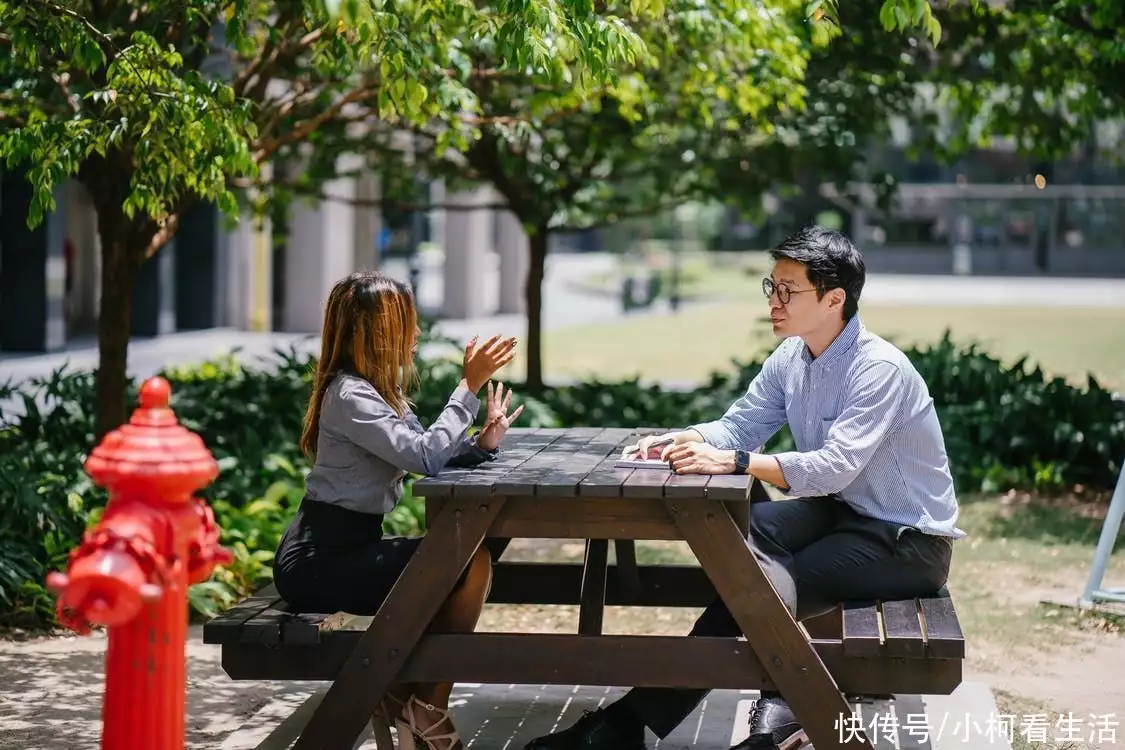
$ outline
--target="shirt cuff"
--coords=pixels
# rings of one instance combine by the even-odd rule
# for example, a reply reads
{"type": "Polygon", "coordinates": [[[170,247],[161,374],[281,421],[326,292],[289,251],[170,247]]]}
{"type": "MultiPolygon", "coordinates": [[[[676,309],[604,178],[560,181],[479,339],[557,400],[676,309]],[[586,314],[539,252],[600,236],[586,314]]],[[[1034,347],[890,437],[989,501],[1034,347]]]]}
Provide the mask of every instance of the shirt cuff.
{"type": "Polygon", "coordinates": [[[480,399],[465,386],[459,385],[450,396],[449,403],[457,402],[468,409],[475,419],[481,405],[480,399]]]}
{"type": "Polygon", "coordinates": [[[693,429],[703,437],[705,442],[719,449],[730,449],[735,447],[731,442],[731,437],[729,429],[721,421],[712,421],[712,422],[693,425],[688,429],[693,429]]]}
{"type": "Polygon", "coordinates": [[[793,496],[800,496],[808,490],[810,476],[803,465],[803,457],[800,452],[790,451],[773,455],[779,466],[788,488],[782,491],[793,496]]]}
{"type": "Polygon", "coordinates": [[[478,444],[479,433],[472,437],[471,444],[473,451],[486,461],[492,461],[496,460],[500,453],[500,447],[491,450],[485,449],[478,444]]]}

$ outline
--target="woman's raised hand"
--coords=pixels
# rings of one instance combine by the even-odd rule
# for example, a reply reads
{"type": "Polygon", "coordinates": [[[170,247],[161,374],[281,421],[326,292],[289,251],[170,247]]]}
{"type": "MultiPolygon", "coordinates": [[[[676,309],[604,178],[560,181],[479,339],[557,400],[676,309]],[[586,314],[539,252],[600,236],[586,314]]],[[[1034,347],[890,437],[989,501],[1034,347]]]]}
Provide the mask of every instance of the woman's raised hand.
{"type": "Polygon", "coordinates": [[[487,409],[487,415],[485,424],[478,437],[477,445],[487,450],[496,450],[502,438],[524,409],[523,405],[518,406],[513,412],[509,413],[509,409],[511,405],[512,393],[510,389],[506,392],[503,383],[498,383],[494,389],[491,380],[488,384],[487,409]]]}
{"type": "Polygon", "coordinates": [[[516,337],[504,338],[497,335],[490,338],[482,345],[477,345],[479,337],[475,336],[466,345],[463,363],[463,377],[468,388],[474,393],[478,393],[495,372],[512,361],[516,343],[516,337]]]}

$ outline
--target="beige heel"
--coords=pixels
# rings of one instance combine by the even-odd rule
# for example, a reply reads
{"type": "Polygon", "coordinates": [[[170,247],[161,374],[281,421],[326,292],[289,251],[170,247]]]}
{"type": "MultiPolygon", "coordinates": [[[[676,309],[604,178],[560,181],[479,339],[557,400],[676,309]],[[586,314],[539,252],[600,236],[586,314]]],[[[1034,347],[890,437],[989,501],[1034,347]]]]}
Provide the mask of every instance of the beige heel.
{"type": "Polygon", "coordinates": [[[374,736],[377,750],[395,750],[394,744],[387,721],[381,716],[373,715],[370,720],[370,728],[374,736]]]}
{"type": "Polygon", "coordinates": [[[397,750],[417,750],[414,735],[408,724],[401,719],[396,719],[395,723],[398,742],[397,750]]]}
{"type": "Polygon", "coordinates": [[[448,712],[421,701],[416,696],[411,696],[404,709],[401,717],[395,720],[398,736],[399,750],[419,750],[417,743],[422,742],[425,750],[450,750],[463,747],[458,732],[453,727],[451,716],[448,712]],[[439,718],[428,726],[424,727],[419,724],[419,717],[415,713],[415,705],[429,712],[438,714],[439,718]],[[439,728],[444,724],[448,724],[452,731],[441,733],[439,728]]]}

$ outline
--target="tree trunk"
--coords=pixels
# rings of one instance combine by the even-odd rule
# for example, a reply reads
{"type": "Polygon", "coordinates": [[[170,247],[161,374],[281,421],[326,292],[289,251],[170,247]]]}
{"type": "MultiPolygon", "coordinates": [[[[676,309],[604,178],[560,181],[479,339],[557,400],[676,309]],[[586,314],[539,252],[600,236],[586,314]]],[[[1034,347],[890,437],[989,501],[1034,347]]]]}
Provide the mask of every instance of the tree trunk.
{"type": "Polygon", "coordinates": [[[127,359],[131,328],[133,287],[139,263],[136,259],[144,257],[144,251],[131,246],[125,222],[103,221],[99,211],[99,230],[102,245],[101,294],[98,318],[98,334],[99,362],[96,380],[96,439],[100,440],[106,433],[122,424],[126,419],[126,405],[125,400],[127,359]]]}
{"type": "Polygon", "coordinates": [[[530,256],[525,292],[528,324],[527,333],[527,373],[524,388],[532,394],[541,393],[544,388],[542,362],[542,288],[545,272],[545,260],[547,253],[549,238],[549,229],[545,226],[538,226],[528,235],[530,256]]]}

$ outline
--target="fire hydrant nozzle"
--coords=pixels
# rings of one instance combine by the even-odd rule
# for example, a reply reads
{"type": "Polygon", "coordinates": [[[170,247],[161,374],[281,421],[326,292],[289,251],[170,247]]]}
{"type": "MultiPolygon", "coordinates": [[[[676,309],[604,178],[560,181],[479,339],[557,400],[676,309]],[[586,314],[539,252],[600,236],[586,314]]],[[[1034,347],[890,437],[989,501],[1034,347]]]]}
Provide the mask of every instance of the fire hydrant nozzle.
{"type": "Polygon", "coordinates": [[[86,532],[80,545],[71,552],[66,573],[51,572],[46,585],[57,594],[59,623],[82,634],[94,626],[109,627],[102,748],[106,750],[183,750],[185,672],[184,655],[187,620],[187,585],[208,579],[215,566],[230,562],[231,553],[219,545],[219,531],[210,508],[192,494],[218,476],[218,464],[197,435],[180,426],[169,405],[171,390],[167,381],[159,377],[146,380],[140,391],[140,405],[127,424],[107,435],[86,460],[86,472],[111,494],[100,524],[86,532]]]}

